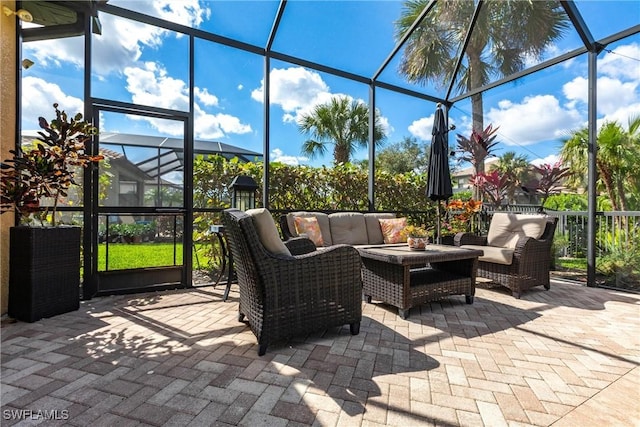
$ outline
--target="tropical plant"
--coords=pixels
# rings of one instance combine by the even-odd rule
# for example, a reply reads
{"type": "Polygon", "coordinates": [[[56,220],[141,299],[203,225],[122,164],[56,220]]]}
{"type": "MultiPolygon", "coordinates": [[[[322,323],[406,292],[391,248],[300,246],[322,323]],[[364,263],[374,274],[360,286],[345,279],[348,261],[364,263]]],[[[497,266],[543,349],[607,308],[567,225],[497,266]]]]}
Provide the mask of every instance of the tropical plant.
{"type": "Polygon", "coordinates": [[[479,191],[489,199],[494,208],[499,208],[506,196],[508,184],[508,178],[497,171],[491,171],[493,172],[476,174],[470,178],[470,183],[474,186],[479,189],[479,191]]]}
{"type": "Polygon", "coordinates": [[[536,192],[542,195],[542,199],[539,206],[542,208],[550,195],[560,193],[563,188],[563,181],[570,173],[570,169],[566,167],[562,167],[560,161],[553,164],[541,164],[540,166],[532,165],[533,170],[537,174],[522,187],[526,188],[529,192],[536,192]]]}
{"type": "MultiPolygon", "coordinates": [[[[479,3],[473,0],[461,0],[434,3],[429,0],[410,0],[405,2],[400,18],[396,22],[396,40],[401,40],[422,14],[426,7],[432,6],[407,40],[400,65],[400,72],[412,83],[425,84],[430,81],[440,88],[447,88],[451,80],[456,81],[460,93],[477,89],[504,76],[508,76],[524,69],[530,58],[541,59],[546,49],[568,29],[570,21],[558,1],[513,1],[491,0],[479,3]],[[473,26],[473,35],[466,39],[475,7],[482,7],[473,26]],[[456,59],[461,50],[465,45],[463,62],[456,59]],[[453,75],[459,65],[458,75],[453,75]]],[[[484,129],[482,92],[471,94],[472,116],[472,129],[479,132],[484,129]]]]}
{"type": "Polygon", "coordinates": [[[56,116],[50,123],[43,117],[39,117],[39,126],[44,130],[38,132],[40,137],[35,139],[28,150],[21,149],[10,150],[14,158],[5,160],[0,171],[0,212],[6,212],[15,208],[24,221],[29,214],[40,211],[40,200],[45,197],[50,197],[53,201],[51,220],[51,225],[56,226],[56,216],[58,203],[62,197],[66,197],[68,189],[73,185],[78,185],[74,178],[78,167],[85,167],[92,163],[103,159],[103,155],[90,155],[85,152],[85,145],[98,130],[92,124],[82,119],[82,114],[78,113],[70,119],[65,112],[58,109],[58,103],[53,104],[56,116]]]}
{"type": "MultiPolygon", "coordinates": [[[[313,158],[327,153],[329,145],[333,145],[333,152],[334,164],[347,163],[358,148],[367,146],[369,133],[369,107],[363,102],[356,100],[351,100],[345,96],[335,96],[327,103],[316,105],[312,112],[302,115],[298,122],[299,131],[312,137],[303,143],[302,150],[303,154],[313,158]]],[[[375,111],[374,140],[376,145],[381,144],[385,138],[384,129],[381,123],[379,113],[375,111]]]]}
{"type": "Polygon", "coordinates": [[[586,211],[588,206],[587,196],[584,194],[576,194],[562,193],[560,194],[551,194],[547,199],[545,203],[540,205],[544,208],[559,211],[586,211]]]}
{"type": "Polygon", "coordinates": [[[507,177],[508,182],[507,191],[507,198],[509,203],[515,203],[515,197],[516,191],[522,187],[524,183],[528,181],[530,172],[529,163],[525,155],[519,155],[512,151],[508,151],[498,158],[498,163],[491,166],[490,171],[496,170],[503,175],[507,177]]]}
{"type": "MultiPolygon", "coordinates": [[[[458,152],[462,153],[459,160],[470,163],[474,167],[475,175],[483,174],[485,171],[485,159],[491,155],[495,147],[498,143],[495,140],[498,127],[494,128],[491,124],[481,131],[473,130],[469,139],[460,134],[457,134],[457,142],[458,152]]],[[[476,187],[474,191],[474,198],[481,199],[481,193],[480,189],[476,187]]]]}
{"type": "MultiPolygon", "coordinates": [[[[598,173],[597,183],[600,190],[605,192],[611,201],[613,210],[629,210],[628,199],[628,193],[635,200],[640,191],[640,182],[637,171],[637,163],[640,156],[640,116],[629,119],[628,129],[626,131],[618,122],[605,122],[600,129],[597,136],[596,168],[598,173]]],[[[572,133],[570,137],[564,140],[560,155],[562,162],[570,169],[570,174],[567,184],[575,188],[585,187],[585,172],[588,168],[589,137],[588,128],[583,128],[572,133]]]]}

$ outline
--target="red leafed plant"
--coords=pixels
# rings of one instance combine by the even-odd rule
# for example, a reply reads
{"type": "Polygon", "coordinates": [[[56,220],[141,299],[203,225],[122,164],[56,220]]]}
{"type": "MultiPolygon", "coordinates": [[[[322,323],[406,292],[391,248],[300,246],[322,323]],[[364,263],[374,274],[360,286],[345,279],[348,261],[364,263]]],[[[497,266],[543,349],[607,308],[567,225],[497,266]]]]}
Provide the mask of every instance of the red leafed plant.
{"type": "Polygon", "coordinates": [[[507,194],[508,184],[508,176],[500,174],[497,170],[492,171],[492,172],[473,175],[470,180],[471,184],[479,188],[484,195],[490,199],[491,204],[495,207],[499,207],[507,194]]]}
{"type": "Polygon", "coordinates": [[[539,206],[543,206],[547,199],[550,195],[560,193],[562,189],[562,182],[570,173],[570,169],[567,167],[562,167],[561,161],[553,164],[542,164],[539,166],[532,166],[537,175],[523,186],[528,191],[534,191],[542,195],[542,200],[539,206]]]}

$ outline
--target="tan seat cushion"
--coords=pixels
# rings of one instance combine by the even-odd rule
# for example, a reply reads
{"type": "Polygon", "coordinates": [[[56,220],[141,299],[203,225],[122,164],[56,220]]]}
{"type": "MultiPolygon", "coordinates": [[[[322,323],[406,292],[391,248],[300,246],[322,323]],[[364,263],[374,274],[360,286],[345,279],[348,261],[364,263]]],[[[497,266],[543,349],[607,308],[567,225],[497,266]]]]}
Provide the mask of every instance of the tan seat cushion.
{"type": "Polygon", "coordinates": [[[282,254],[291,256],[290,252],[280,237],[279,233],[274,220],[269,211],[264,208],[249,209],[245,212],[252,217],[260,240],[264,247],[270,252],[274,254],[282,254]]]}
{"type": "Polygon", "coordinates": [[[366,213],[364,214],[369,244],[384,244],[384,239],[380,224],[379,219],[391,219],[395,218],[395,214],[391,213],[366,213]]]}
{"type": "Polygon", "coordinates": [[[363,213],[355,212],[341,212],[337,213],[329,214],[329,222],[332,240],[333,244],[348,244],[355,245],[368,243],[368,238],[365,218],[363,213]]]}
{"type": "Polygon", "coordinates": [[[544,232],[547,221],[547,215],[533,215],[498,212],[493,215],[490,225],[487,237],[487,244],[491,246],[507,248],[515,248],[518,241],[523,236],[539,239],[544,232]]]}
{"type": "Polygon", "coordinates": [[[294,237],[298,237],[295,226],[295,217],[316,217],[322,236],[323,246],[330,246],[333,244],[332,239],[328,216],[326,213],[309,211],[298,211],[296,212],[292,212],[287,214],[287,222],[290,232],[294,237]]]}
{"type": "Polygon", "coordinates": [[[462,245],[461,247],[463,248],[481,250],[484,252],[484,255],[479,257],[479,261],[489,262],[499,264],[510,265],[513,260],[514,249],[510,248],[496,247],[492,246],[472,245],[462,245]]]}

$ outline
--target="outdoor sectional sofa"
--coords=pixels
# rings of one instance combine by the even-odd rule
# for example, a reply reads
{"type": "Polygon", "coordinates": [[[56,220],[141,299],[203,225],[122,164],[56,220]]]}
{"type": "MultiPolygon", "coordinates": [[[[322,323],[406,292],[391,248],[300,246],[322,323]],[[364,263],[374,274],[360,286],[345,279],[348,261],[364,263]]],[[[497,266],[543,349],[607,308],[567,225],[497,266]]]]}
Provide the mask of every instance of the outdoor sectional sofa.
{"type": "Polygon", "coordinates": [[[308,211],[298,211],[289,213],[280,217],[280,226],[284,240],[300,236],[296,229],[295,218],[314,218],[321,234],[320,238],[312,232],[304,233],[309,238],[319,247],[340,244],[346,244],[354,246],[361,245],[376,245],[385,243],[379,219],[396,219],[396,213],[371,213],[349,212],[328,213],[308,211]]]}

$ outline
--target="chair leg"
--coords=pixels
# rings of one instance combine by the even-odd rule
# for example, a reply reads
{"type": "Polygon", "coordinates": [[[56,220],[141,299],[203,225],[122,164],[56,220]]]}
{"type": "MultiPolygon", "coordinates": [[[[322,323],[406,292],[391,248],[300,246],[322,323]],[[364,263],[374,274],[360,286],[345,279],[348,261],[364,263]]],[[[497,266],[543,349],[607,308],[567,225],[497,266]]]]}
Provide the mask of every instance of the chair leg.
{"type": "Polygon", "coordinates": [[[261,344],[259,344],[258,352],[258,356],[261,356],[265,355],[267,347],[267,344],[265,343],[261,344]]]}
{"type": "Polygon", "coordinates": [[[512,296],[517,299],[520,299],[521,295],[522,294],[518,291],[512,291],[512,296]]]}
{"type": "Polygon", "coordinates": [[[237,318],[239,322],[243,322],[245,317],[244,313],[240,312],[238,312],[238,316],[237,318]]]}
{"type": "Polygon", "coordinates": [[[357,335],[359,334],[360,326],[360,322],[355,322],[350,324],[350,333],[353,335],[357,335]]]}
{"type": "Polygon", "coordinates": [[[545,290],[549,290],[550,288],[550,284],[545,284],[544,287],[545,290]]]}
{"type": "Polygon", "coordinates": [[[465,295],[465,299],[467,304],[473,304],[474,300],[474,296],[472,295],[465,295]]]}

